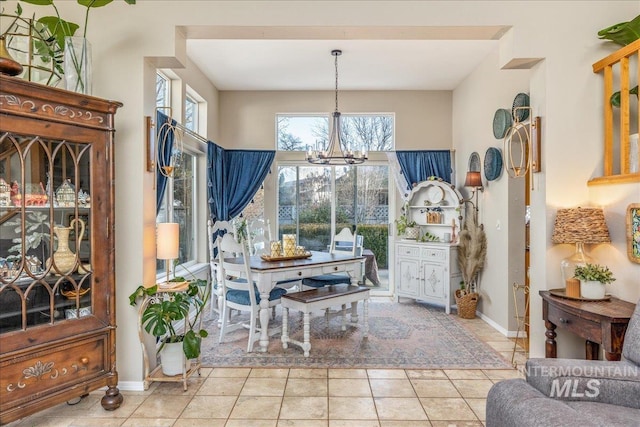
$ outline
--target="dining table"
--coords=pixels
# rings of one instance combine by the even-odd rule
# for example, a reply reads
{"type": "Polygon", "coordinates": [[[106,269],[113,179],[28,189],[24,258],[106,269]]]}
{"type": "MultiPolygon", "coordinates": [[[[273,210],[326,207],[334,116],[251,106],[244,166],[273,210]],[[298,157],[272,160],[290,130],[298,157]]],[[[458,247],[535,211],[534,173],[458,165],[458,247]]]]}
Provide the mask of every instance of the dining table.
{"type": "MultiPolygon", "coordinates": [[[[269,344],[268,326],[270,317],[269,298],[270,291],[275,287],[278,282],[298,280],[310,277],[327,274],[349,274],[352,286],[358,286],[358,276],[363,256],[348,254],[310,251],[304,258],[272,260],[268,257],[263,258],[258,255],[250,256],[249,265],[253,280],[261,296],[259,317],[260,321],[260,345],[258,351],[266,352],[269,344]]],[[[351,320],[357,322],[357,301],[352,307],[351,320]]],[[[242,263],[243,259],[239,257],[234,262],[242,263]]]]}

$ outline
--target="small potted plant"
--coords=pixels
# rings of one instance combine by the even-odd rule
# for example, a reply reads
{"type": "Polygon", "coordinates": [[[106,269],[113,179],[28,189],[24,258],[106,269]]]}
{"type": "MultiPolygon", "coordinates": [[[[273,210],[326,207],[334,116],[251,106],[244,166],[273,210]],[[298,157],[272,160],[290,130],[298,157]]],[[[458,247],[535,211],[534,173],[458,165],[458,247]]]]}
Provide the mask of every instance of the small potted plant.
{"type": "Polygon", "coordinates": [[[407,217],[408,208],[406,204],[402,209],[402,213],[399,218],[395,220],[397,231],[399,236],[403,236],[407,239],[417,239],[418,235],[418,230],[417,223],[407,217]]]}
{"type": "Polygon", "coordinates": [[[187,281],[182,277],[175,277],[171,282],[185,282],[185,287],[177,287],[171,292],[164,293],[157,285],[149,287],[139,286],[129,297],[130,305],[135,306],[139,299],[149,297],[150,301],[142,313],[142,324],[145,330],[152,335],[160,338],[161,344],[158,350],[162,366],[162,370],[165,375],[176,375],[181,374],[183,370],[184,360],[196,359],[200,356],[202,339],[208,336],[207,331],[199,328],[202,311],[208,299],[210,290],[205,281],[200,279],[187,281]],[[180,332],[176,329],[175,322],[183,320],[185,325],[180,332]],[[195,314],[190,316],[191,307],[195,308],[195,314]],[[175,357],[176,352],[180,357],[175,357]],[[184,359],[180,353],[184,354],[184,359]]]}
{"type": "Polygon", "coordinates": [[[575,267],[574,277],[580,280],[580,290],[582,298],[595,299],[602,299],[605,295],[605,285],[611,283],[616,280],[608,267],[595,264],[590,264],[588,263],[584,265],[579,265],[575,267]]]}

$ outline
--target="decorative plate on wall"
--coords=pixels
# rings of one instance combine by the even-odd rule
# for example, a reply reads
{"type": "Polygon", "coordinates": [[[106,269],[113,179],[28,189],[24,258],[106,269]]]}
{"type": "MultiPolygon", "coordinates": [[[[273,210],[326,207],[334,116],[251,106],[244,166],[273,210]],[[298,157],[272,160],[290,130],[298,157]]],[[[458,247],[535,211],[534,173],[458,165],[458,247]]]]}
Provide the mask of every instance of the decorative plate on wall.
{"type": "Polygon", "coordinates": [[[484,162],[484,171],[485,177],[488,181],[492,181],[498,179],[501,174],[503,165],[502,154],[500,149],[494,147],[490,147],[485,153],[484,162]]]}
{"type": "Polygon", "coordinates": [[[480,158],[478,153],[476,152],[472,152],[469,158],[468,167],[468,171],[479,172],[481,171],[480,158]]]}
{"type": "Polygon", "coordinates": [[[501,139],[505,136],[507,129],[511,126],[512,122],[512,114],[510,110],[504,109],[497,109],[494,115],[493,124],[493,131],[495,139],[501,139]]]}
{"type": "Polygon", "coordinates": [[[516,108],[521,107],[529,107],[530,103],[530,99],[528,94],[524,93],[518,93],[515,97],[513,102],[512,109],[512,115],[514,120],[518,122],[522,122],[526,120],[529,116],[529,108],[519,108],[517,111],[516,108]]]}

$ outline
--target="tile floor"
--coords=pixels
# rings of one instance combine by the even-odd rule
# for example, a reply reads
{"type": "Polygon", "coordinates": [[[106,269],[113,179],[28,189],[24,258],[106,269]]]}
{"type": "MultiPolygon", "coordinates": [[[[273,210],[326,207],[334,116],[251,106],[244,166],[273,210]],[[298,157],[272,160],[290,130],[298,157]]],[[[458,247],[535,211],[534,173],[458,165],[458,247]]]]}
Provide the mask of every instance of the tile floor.
{"type": "MultiPolygon", "coordinates": [[[[148,391],[140,392],[123,391],[124,404],[116,411],[106,411],[99,405],[103,392],[94,392],[75,405],[60,404],[7,426],[37,426],[60,427],[109,426],[236,427],[425,427],[484,426],[486,395],[492,384],[503,379],[521,376],[516,369],[496,370],[492,369],[482,370],[336,369],[202,368],[201,376],[190,379],[188,391],[184,392],[180,383],[152,383],[148,391]]],[[[513,343],[479,319],[463,320],[466,326],[511,362],[513,343]]],[[[525,359],[525,353],[519,349],[515,359],[519,366],[525,359]]]]}

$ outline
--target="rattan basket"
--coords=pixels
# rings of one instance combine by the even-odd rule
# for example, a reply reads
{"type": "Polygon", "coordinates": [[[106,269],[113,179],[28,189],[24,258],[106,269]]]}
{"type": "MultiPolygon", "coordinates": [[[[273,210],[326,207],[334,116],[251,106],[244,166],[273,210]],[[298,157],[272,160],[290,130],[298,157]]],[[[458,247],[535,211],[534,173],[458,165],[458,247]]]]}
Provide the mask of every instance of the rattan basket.
{"type": "Polygon", "coordinates": [[[467,319],[472,319],[476,317],[476,313],[477,303],[479,298],[479,294],[474,292],[472,293],[466,293],[461,290],[456,290],[454,296],[456,301],[458,314],[459,317],[467,319]]]}

